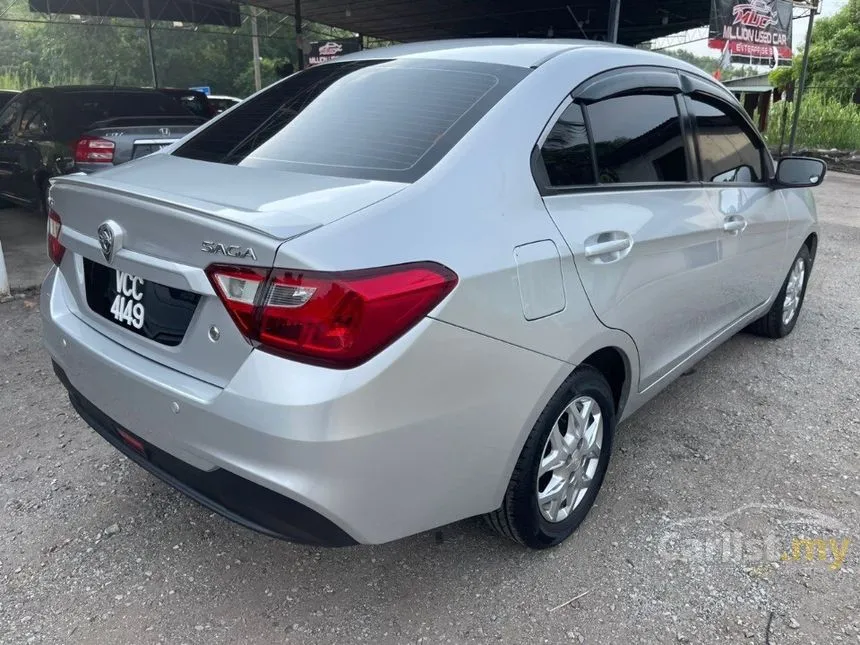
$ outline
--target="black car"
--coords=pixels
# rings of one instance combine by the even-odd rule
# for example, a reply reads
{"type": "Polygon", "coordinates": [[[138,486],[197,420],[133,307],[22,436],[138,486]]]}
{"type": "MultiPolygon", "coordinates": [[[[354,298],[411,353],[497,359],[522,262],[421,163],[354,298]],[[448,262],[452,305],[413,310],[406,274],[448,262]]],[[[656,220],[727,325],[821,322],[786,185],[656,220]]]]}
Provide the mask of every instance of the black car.
{"type": "Polygon", "coordinates": [[[174,142],[204,122],[203,118],[195,116],[177,100],[158,91],[149,89],[88,86],[69,86],[26,90],[12,98],[0,112],[0,199],[28,207],[45,209],[50,177],[77,171],[92,172],[113,166],[156,151],[174,142]]]}
{"type": "Polygon", "coordinates": [[[2,109],[10,100],[16,96],[19,92],[15,90],[0,89],[0,109],[2,109]]]}

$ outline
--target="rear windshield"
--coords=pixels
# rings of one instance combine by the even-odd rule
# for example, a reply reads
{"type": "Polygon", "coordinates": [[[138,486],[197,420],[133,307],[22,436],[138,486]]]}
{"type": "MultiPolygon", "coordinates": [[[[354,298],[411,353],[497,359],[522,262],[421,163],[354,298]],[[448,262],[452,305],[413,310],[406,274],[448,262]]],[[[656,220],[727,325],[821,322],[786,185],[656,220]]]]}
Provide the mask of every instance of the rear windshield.
{"type": "Polygon", "coordinates": [[[212,116],[210,105],[205,95],[191,94],[180,94],[167,94],[181,103],[181,105],[196,116],[202,117],[207,119],[212,116]]]}
{"type": "Polygon", "coordinates": [[[160,92],[98,91],[99,92],[70,92],[66,94],[70,117],[82,128],[96,122],[114,118],[156,116],[191,116],[190,112],[177,100],[160,92]]]}
{"type": "Polygon", "coordinates": [[[527,74],[527,70],[499,65],[450,61],[397,59],[341,62],[318,66],[291,76],[245,102],[189,140],[175,152],[176,156],[227,164],[360,178],[413,182],[433,166],[506,93],[527,74]]]}
{"type": "Polygon", "coordinates": [[[231,99],[221,98],[217,98],[209,97],[208,99],[211,106],[219,113],[228,109],[235,105],[238,102],[231,99]]]}

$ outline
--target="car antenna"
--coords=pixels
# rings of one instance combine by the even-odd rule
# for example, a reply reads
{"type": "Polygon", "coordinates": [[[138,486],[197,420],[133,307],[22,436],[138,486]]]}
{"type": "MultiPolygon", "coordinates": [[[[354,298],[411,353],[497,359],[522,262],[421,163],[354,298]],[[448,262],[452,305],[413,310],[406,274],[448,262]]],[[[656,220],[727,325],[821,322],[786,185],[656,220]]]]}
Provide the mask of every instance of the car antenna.
{"type": "Polygon", "coordinates": [[[115,71],[115,74],[112,87],[112,90],[116,91],[118,76],[118,71],[115,71]]]}

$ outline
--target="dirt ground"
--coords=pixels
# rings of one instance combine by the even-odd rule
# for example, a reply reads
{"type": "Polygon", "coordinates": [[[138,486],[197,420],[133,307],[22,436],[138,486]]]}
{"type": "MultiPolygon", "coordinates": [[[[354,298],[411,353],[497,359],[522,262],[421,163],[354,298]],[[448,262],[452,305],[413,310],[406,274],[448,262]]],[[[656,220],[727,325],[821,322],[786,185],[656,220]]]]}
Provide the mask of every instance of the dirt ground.
{"type": "Polygon", "coordinates": [[[476,519],[382,546],[326,550],[292,545],[257,535],[204,510],[122,457],[75,416],[41,346],[38,302],[32,294],[0,306],[0,642],[5,643],[569,643],[860,643],[860,215],[860,178],[831,173],[817,194],[823,234],[804,309],[793,335],[778,343],[742,334],[724,345],[619,429],[613,460],[597,505],[577,533],[559,549],[530,553],[494,535],[476,519]]]}

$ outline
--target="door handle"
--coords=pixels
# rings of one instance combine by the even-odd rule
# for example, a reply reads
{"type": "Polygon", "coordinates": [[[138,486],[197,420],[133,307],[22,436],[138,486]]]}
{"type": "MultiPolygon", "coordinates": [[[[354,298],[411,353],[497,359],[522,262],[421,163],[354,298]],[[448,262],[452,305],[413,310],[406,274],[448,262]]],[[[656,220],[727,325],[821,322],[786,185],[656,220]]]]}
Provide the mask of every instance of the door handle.
{"type": "MultiPolygon", "coordinates": [[[[599,242],[585,246],[585,258],[592,258],[617,253],[621,253],[630,249],[632,245],[632,239],[628,237],[603,242],[599,242]]],[[[612,258],[616,260],[621,258],[612,258]]]]}
{"type": "Polygon", "coordinates": [[[737,216],[730,216],[724,220],[723,226],[723,230],[729,233],[736,234],[742,232],[747,227],[747,222],[743,217],[737,216]]]}

